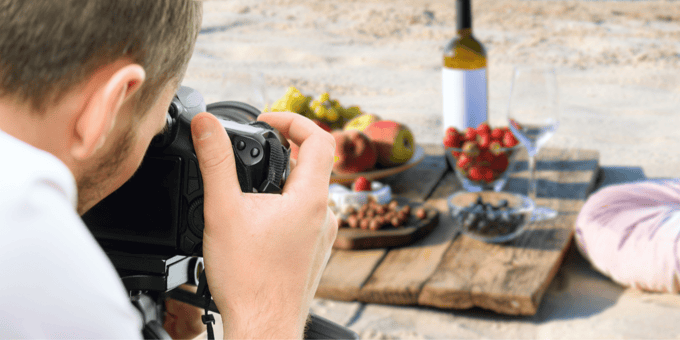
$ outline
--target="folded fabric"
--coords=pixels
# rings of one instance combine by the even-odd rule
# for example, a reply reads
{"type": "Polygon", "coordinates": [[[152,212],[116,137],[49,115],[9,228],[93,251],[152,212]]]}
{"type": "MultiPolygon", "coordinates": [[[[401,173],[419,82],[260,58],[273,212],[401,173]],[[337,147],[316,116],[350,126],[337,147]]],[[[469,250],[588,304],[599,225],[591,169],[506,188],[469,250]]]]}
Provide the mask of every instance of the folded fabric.
{"type": "Polygon", "coordinates": [[[670,180],[644,181],[612,186],[600,190],[589,198],[579,214],[576,224],[576,239],[579,249],[590,261],[594,267],[620,284],[649,291],[680,293],[680,179],[670,180]]]}

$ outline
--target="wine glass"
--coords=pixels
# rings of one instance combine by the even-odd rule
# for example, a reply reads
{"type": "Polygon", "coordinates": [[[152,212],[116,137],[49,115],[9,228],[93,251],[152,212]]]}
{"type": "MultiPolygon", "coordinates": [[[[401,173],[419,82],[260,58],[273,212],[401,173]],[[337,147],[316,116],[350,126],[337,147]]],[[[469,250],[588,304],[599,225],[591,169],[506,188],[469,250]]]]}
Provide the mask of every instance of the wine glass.
{"type": "MultiPolygon", "coordinates": [[[[554,68],[546,67],[526,66],[528,67],[515,67],[507,113],[510,128],[519,141],[524,145],[528,154],[528,166],[530,175],[528,189],[528,197],[535,202],[537,193],[535,174],[535,158],[541,148],[554,134],[559,124],[559,108],[556,75],[554,68]]],[[[531,221],[539,221],[553,218],[557,215],[556,211],[547,207],[536,206],[531,221]]]]}

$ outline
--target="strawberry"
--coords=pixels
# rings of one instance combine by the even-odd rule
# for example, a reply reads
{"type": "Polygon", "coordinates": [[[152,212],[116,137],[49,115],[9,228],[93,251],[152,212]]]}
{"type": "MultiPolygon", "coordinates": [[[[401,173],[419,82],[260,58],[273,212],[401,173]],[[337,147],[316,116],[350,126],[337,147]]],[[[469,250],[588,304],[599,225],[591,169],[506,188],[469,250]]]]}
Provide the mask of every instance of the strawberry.
{"type": "Polygon", "coordinates": [[[488,167],[484,167],[480,169],[480,170],[482,174],[482,177],[485,182],[490,183],[494,181],[495,180],[493,171],[489,168],[488,167]]]}
{"type": "Polygon", "coordinates": [[[354,191],[358,192],[365,191],[371,191],[371,183],[365,177],[361,176],[354,181],[354,191]]]}
{"type": "Polygon", "coordinates": [[[457,166],[461,169],[465,169],[470,166],[471,160],[471,159],[467,156],[464,154],[458,159],[457,166]]]}
{"type": "Polygon", "coordinates": [[[446,135],[450,135],[451,134],[456,135],[460,135],[460,133],[455,127],[451,126],[446,129],[446,135]]]}
{"type": "Polygon", "coordinates": [[[477,141],[478,139],[478,144],[481,149],[488,149],[491,143],[491,136],[488,134],[479,134],[478,132],[477,141]]]}
{"type": "Polygon", "coordinates": [[[475,157],[479,154],[480,150],[475,141],[466,141],[463,145],[462,150],[464,154],[470,157],[475,157]]]}
{"type": "Polygon", "coordinates": [[[492,154],[497,155],[503,153],[501,143],[498,141],[492,141],[489,146],[489,150],[492,154]]]}
{"type": "Polygon", "coordinates": [[[462,153],[458,151],[452,151],[452,156],[453,154],[454,158],[458,159],[461,155],[462,153]]]}
{"type": "Polygon", "coordinates": [[[469,127],[465,130],[464,139],[465,137],[465,141],[474,141],[476,138],[477,133],[475,129],[471,127],[469,127]]]}
{"type": "Polygon", "coordinates": [[[509,164],[508,156],[504,153],[501,153],[496,156],[491,163],[491,169],[495,171],[500,173],[506,170],[509,164]]]}
{"type": "Polygon", "coordinates": [[[518,141],[512,133],[511,131],[506,131],[506,132],[503,137],[503,145],[506,147],[513,147],[519,143],[518,141]]]}
{"type": "Polygon", "coordinates": [[[482,151],[481,151],[477,159],[478,163],[482,165],[486,166],[490,165],[493,160],[495,156],[489,151],[488,150],[484,150],[482,151]]]}
{"type": "Polygon", "coordinates": [[[443,143],[445,147],[450,148],[460,148],[460,145],[462,141],[462,136],[460,136],[457,132],[454,134],[447,134],[444,138],[443,143]]]}
{"type": "Polygon", "coordinates": [[[480,123],[476,129],[477,134],[484,135],[484,134],[489,135],[491,132],[491,130],[487,122],[482,122],[484,123],[480,123]]]}
{"type": "Polygon", "coordinates": [[[500,141],[502,140],[504,133],[504,131],[500,128],[494,128],[491,133],[491,137],[493,140],[500,141]]]}
{"type": "Polygon", "coordinates": [[[482,179],[483,177],[483,175],[480,169],[481,168],[474,166],[476,167],[471,167],[468,173],[468,179],[472,180],[473,181],[478,181],[482,179]]]}

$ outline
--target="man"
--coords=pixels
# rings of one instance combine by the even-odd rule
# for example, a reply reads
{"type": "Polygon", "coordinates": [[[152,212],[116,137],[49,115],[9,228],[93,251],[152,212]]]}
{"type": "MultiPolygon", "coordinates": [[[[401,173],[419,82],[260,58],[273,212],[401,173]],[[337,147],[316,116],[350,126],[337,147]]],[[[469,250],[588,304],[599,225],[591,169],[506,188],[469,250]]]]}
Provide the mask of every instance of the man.
{"type": "MultiPolygon", "coordinates": [[[[186,69],[200,26],[202,4],[189,0],[59,0],[0,0],[0,157],[2,165],[0,181],[0,248],[3,255],[0,262],[0,338],[41,338],[64,337],[93,338],[139,338],[142,324],[110,262],[78,216],[123,184],[137,169],[152,138],[164,127],[166,111],[186,69]]],[[[230,140],[216,118],[204,112],[192,120],[192,134],[204,182],[205,229],[203,250],[208,282],[223,319],[225,338],[301,338],[309,307],[338,228],[327,206],[327,193],[335,143],[331,136],[300,115],[284,113],[266,113],[260,117],[300,147],[297,165],[290,174],[281,195],[240,193],[230,140]]]]}

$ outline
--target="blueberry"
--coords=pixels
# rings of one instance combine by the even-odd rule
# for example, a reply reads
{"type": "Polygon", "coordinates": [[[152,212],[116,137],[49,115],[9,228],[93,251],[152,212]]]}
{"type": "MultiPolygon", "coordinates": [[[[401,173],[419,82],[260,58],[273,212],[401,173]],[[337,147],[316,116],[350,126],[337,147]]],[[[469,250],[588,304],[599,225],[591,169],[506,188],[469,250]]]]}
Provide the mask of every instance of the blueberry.
{"type": "Polygon", "coordinates": [[[508,200],[503,199],[498,202],[498,208],[506,208],[510,205],[509,204],[508,200]]]}
{"type": "Polygon", "coordinates": [[[475,214],[479,214],[480,215],[484,213],[484,208],[481,206],[479,205],[472,209],[471,213],[475,214]]]}

